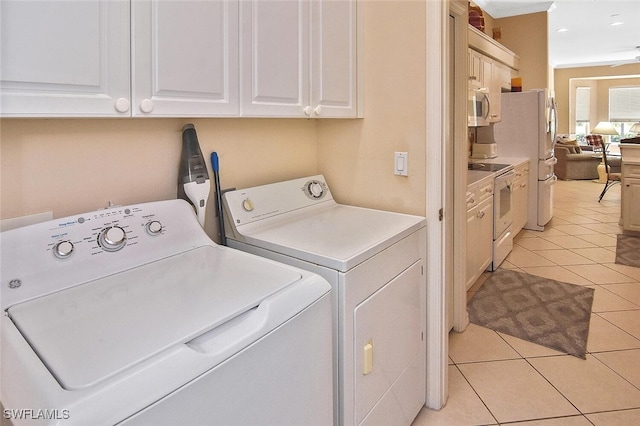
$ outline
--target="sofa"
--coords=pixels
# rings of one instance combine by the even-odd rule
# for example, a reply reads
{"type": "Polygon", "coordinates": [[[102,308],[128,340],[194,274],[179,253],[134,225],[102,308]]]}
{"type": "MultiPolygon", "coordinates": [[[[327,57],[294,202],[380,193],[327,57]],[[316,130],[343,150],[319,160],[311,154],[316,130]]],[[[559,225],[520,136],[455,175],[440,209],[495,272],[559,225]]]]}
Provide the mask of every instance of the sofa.
{"type": "Polygon", "coordinates": [[[599,178],[597,167],[601,162],[601,159],[592,151],[585,150],[576,143],[563,143],[557,142],[554,150],[557,163],[555,166],[555,173],[559,180],[572,180],[595,179],[599,178]]]}

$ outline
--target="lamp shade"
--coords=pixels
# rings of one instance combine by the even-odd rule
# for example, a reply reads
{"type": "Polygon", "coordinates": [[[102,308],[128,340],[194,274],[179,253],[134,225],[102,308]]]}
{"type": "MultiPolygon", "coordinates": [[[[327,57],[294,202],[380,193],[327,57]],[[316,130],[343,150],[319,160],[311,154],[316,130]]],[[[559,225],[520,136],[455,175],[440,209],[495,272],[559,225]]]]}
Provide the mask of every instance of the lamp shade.
{"type": "Polygon", "coordinates": [[[614,127],[610,122],[599,122],[596,127],[592,129],[591,133],[593,134],[606,135],[617,135],[619,134],[614,127]]]}
{"type": "Polygon", "coordinates": [[[636,134],[640,133],[640,122],[637,122],[633,124],[629,130],[630,133],[636,133],[636,134]]]}

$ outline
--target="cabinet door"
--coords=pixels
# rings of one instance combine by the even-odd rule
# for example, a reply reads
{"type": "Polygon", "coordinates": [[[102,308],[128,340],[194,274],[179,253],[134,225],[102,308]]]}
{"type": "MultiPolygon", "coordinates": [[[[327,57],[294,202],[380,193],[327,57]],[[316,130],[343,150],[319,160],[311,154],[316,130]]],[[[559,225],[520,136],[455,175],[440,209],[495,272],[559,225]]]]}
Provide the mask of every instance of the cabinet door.
{"type": "Polygon", "coordinates": [[[480,88],[482,84],[482,78],[481,74],[482,70],[481,63],[481,54],[474,50],[468,48],[468,65],[469,69],[468,73],[469,85],[470,88],[480,88]]]}
{"type": "Polygon", "coordinates": [[[477,206],[467,211],[466,238],[466,286],[467,291],[473,284],[478,277],[476,263],[477,265],[478,235],[479,234],[478,225],[479,219],[477,218],[478,210],[478,206],[477,206]]]}
{"type": "Polygon", "coordinates": [[[238,63],[238,0],[213,1],[137,0],[132,3],[132,37],[134,49],[134,65],[132,69],[133,91],[132,116],[210,116],[239,115],[238,63]]]}
{"type": "Polygon", "coordinates": [[[129,2],[105,0],[61,1],[22,1],[2,0],[0,4],[0,34],[1,44],[0,87],[1,111],[3,116],[43,117],[68,116],[129,116],[130,24],[129,2]]]}
{"type": "Polygon", "coordinates": [[[493,61],[489,58],[481,54],[481,86],[490,90],[491,90],[493,69],[493,61]]]}
{"type": "Polygon", "coordinates": [[[242,0],[240,7],[241,80],[241,114],[245,116],[278,116],[301,117],[305,116],[304,110],[309,103],[309,0],[275,0],[271,1],[251,0],[242,0]]]}
{"type": "Polygon", "coordinates": [[[357,117],[357,77],[356,44],[357,40],[356,1],[348,0],[319,0],[311,2],[311,87],[311,100],[312,116],[325,117],[357,117]]]}
{"type": "Polygon", "coordinates": [[[640,211],[640,179],[636,179],[624,178],[622,190],[623,208],[622,216],[623,220],[623,229],[630,231],[640,231],[640,215],[638,215],[638,211],[640,211]]]}
{"type": "Polygon", "coordinates": [[[493,255],[493,224],[494,220],[493,211],[493,201],[494,197],[492,196],[482,201],[478,206],[478,211],[476,215],[478,219],[478,234],[476,246],[477,254],[476,267],[478,276],[492,263],[493,255]]]}

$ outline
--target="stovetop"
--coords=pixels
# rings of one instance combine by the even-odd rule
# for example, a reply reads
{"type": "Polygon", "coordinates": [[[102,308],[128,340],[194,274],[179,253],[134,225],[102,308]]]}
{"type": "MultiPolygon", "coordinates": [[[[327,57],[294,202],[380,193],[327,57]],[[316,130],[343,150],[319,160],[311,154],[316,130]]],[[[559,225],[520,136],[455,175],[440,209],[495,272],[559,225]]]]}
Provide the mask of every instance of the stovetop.
{"type": "Polygon", "coordinates": [[[468,163],[468,170],[480,171],[493,172],[497,172],[507,168],[512,167],[512,165],[510,164],[483,163],[468,163]]]}

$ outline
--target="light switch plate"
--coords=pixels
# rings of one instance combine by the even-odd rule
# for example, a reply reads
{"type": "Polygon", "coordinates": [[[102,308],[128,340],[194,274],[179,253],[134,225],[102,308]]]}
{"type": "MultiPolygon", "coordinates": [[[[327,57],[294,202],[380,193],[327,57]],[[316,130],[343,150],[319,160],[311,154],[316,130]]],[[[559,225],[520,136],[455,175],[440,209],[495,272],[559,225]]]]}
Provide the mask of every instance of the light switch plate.
{"type": "Polygon", "coordinates": [[[401,176],[408,176],[408,152],[395,152],[394,159],[394,174],[401,176]]]}

